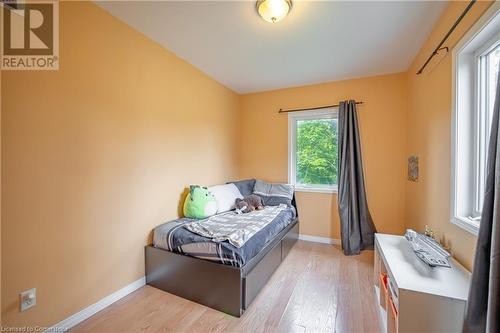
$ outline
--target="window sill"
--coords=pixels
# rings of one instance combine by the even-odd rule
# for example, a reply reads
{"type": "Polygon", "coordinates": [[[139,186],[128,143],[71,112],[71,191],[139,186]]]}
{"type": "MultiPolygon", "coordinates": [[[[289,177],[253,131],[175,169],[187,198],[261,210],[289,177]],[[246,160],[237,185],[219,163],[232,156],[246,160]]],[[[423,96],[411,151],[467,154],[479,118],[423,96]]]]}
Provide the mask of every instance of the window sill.
{"type": "Polygon", "coordinates": [[[479,229],[479,223],[478,221],[474,221],[466,217],[461,217],[456,216],[452,217],[451,222],[455,225],[467,231],[476,236],[478,235],[479,229]]]}
{"type": "Polygon", "coordinates": [[[295,191],[298,192],[306,192],[321,193],[334,194],[338,193],[338,191],[337,187],[333,188],[325,188],[313,187],[295,186],[295,191]]]}

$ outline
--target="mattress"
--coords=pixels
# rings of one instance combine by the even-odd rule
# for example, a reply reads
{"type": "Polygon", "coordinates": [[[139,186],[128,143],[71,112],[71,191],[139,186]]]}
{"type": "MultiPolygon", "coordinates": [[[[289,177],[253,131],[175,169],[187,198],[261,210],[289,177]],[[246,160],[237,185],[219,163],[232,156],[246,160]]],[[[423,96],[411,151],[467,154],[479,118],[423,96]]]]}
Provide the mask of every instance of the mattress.
{"type": "Polygon", "coordinates": [[[279,213],[273,220],[252,236],[244,245],[238,248],[226,241],[220,242],[214,242],[211,238],[204,237],[190,231],[183,226],[186,224],[195,220],[186,218],[181,218],[162,224],[154,229],[153,244],[156,247],[202,259],[216,262],[237,267],[242,267],[255,256],[284,229],[296,218],[296,210],[293,206],[287,208],[279,213]]]}

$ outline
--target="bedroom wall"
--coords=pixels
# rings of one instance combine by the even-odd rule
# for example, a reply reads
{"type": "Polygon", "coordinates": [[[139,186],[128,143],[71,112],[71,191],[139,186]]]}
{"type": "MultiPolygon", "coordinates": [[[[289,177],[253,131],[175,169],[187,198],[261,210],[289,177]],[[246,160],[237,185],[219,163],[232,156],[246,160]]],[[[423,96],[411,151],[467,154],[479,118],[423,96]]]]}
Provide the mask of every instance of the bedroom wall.
{"type": "MultiPolygon", "coordinates": [[[[389,75],[357,79],[250,94],[242,96],[239,116],[238,167],[240,178],[255,177],[275,182],[286,182],[288,169],[288,115],[276,113],[281,108],[295,108],[334,104],[341,100],[352,99],[365,102],[358,110],[361,130],[366,183],[369,206],[378,231],[388,233],[402,233],[405,215],[406,141],[406,74],[401,73],[389,75]]],[[[300,192],[296,194],[301,222],[301,234],[340,239],[340,233],[336,194],[300,192]]]]}
{"type": "MultiPolygon", "coordinates": [[[[407,155],[415,154],[419,156],[420,172],[419,182],[414,183],[408,182],[406,188],[406,204],[407,210],[406,227],[423,230],[426,223],[435,229],[440,237],[444,238],[451,247],[457,259],[467,268],[471,270],[475,249],[476,237],[463,229],[454,225],[450,221],[450,171],[451,149],[451,93],[452,75],[451,52],[442,58],[438,56],[436,61],[431,62],[429,67],[424,74],[419,76],[415,75],[416,71],[421,66],[467,5],[469,2],[451,2],[441,17],[407,73],[408,83],[408,142],[407,155]]],[[[446,44],[451,49],[488,7],[491,2],[477,2],[459,25],[446,44]]]]}
{"type": "Polygon", "coordinates": [[[2,280],[2,319],[5,326],[53,325],[119,289],[144,276],[144,248],[153,227],[177,216],[179,203],[184,187],[190,183],[215,184],[236,176],[234,154],[236,111],[239,105],[237,95],[90,2],[60,2],[60,71],[4,71],[1,76],[2,114],[2,280]],[[18,292],[37,287],[37,306],[23,313],[19,312],[18,292]]]}

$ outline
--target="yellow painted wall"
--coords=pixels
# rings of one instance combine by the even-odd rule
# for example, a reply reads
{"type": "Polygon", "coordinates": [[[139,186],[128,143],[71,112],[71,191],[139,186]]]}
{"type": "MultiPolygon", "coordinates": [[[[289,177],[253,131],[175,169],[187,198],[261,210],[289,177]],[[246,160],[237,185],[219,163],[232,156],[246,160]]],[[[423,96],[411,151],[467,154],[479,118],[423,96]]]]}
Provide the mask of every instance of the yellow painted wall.
{"type": "MultiPolygon", "coordinates": [[[[451,59],[451,52],[444,57],[439,56],[432,62],[424,74],[419,76],[415,74],[469,2],[451,2],[445,11],[407,73],[408,83],[408,155],[415,154],[419,156],[420,172],[420,180],[416,183],[408,182],[406,187],[407,227],[422,230],[426,223],[434,228],[439,236],[443,237],[451,247],[457,259],[467,267],[471,268],[474,255],[476,237],[450,222],[450,196],[451,124],[451,86],[452,82],[451,59]]],[[[446,45],[452,48],[458,41],[489,6],[491,2],[477,2],[451,36],[446,45]]]]}
{"type": "Polygon", "coordinates": [[[234,146],[238,96],[166,50],[93,4],[60,2],[60,71],[4,71],[1,76],[2,130],[2,315],[3,324],[13,326],[36,325],[52,325],[121,288],[144,276],[144,248],[153,227],[177,216],[180,197],[184,187],[190,183],[215,184],[236,176],[234,146]],[[18,292],[37,287],[37,306],[23,313],[19,312],[18,292]]]}
{"type": "MultiPolygon", "coordinates": [[[[255,177],[276,182],[286,182],[288,170],[288,115],[276,113],[281,108],[295,108],[334,104],[341,100],[354,99],[365,102],[358,109],[362,141],[366,183],[369,207],[378,231],[388,233],[402,233],[405,215],[406,139],[406,74],[396,74],[343,81],[243,95],[240,100],[238,153],[238,169],[241,177],[255,177]]],[[[301,234],[340,239],[337,194],[326,194],[301,192],[297,194],[298,207],[301,221],[301,234]]]]}

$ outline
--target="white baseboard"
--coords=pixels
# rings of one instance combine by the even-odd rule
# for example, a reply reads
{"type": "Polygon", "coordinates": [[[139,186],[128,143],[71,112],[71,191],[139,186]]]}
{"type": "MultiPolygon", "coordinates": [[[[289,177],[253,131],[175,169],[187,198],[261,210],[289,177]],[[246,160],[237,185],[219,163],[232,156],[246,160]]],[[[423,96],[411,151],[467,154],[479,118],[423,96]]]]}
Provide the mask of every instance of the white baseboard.
{"type": "Polygon", "coordinates": [[[98,312],[131,293],[145,285],[146,280],[144,276],[128,285],[117,291],[105,297],[99,301],[85,308],[77,313],[72,315],[53,326],[47,329],[47,332],[59,332],[66,331],[70,329],[98,312]]]}
{"type": "Polygon", "coordinates": [[[340,245],[341,243],[342,242],[338,239],[334,239],[325,237],[313,236],[301,234],[299,234],[299,239],[301,240],[319,243],[330,244],[336,245],[340,245]]]}

